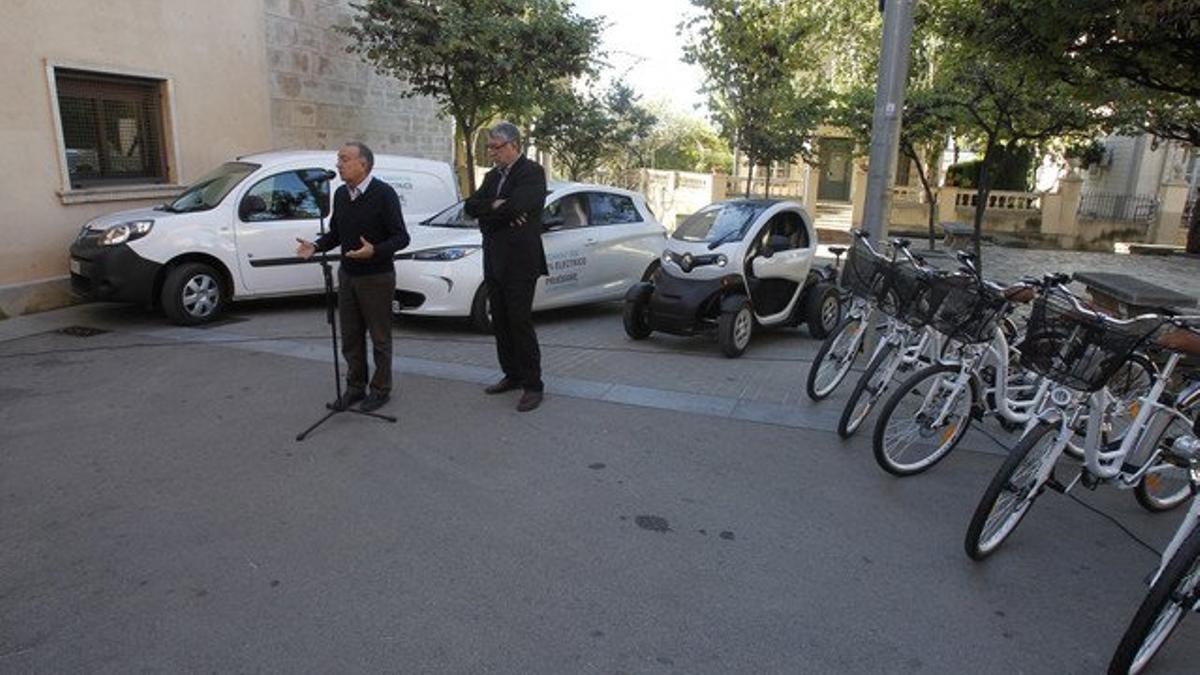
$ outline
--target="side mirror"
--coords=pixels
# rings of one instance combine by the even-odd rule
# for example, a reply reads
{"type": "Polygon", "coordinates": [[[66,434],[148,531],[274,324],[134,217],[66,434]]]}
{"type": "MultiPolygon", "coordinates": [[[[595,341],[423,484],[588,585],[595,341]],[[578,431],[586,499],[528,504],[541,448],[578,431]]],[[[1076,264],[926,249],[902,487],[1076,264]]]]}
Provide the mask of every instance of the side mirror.
{"type": "Polygon", "coordinates": [[[561,228],[565,225],[565,218],[561,216],[545,218],[542,222],[542,227],[543,231],[549,231],[561,228]]]}
{"type": "Polygon", "coordinates": [[[239,218],[243,221],[250,221],[255,215],[267,212],[267,207],[265,202],[261,196],[255,195],[248,195],[242,201],[239,206],[238,212],[239,218]]]}

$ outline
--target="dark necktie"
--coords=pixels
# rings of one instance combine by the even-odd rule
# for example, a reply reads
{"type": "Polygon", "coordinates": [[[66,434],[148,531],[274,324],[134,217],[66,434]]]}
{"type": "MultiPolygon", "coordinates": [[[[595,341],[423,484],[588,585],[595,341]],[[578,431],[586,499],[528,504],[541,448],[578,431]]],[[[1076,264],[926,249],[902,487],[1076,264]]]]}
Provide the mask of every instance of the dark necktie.
{"type": "Polygon", "coordinates": [[[497,184],[496,189],[496,197],[499,197],[501,190],[509,172],[509,168],[505,168],[500,171],[500,178],[497,184]]]}

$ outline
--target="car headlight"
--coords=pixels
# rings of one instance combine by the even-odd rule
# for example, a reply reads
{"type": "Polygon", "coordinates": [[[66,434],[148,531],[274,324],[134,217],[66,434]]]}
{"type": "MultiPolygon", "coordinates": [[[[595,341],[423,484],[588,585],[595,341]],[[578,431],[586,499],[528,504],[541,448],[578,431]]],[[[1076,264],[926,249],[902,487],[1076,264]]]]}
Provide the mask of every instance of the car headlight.
{"type": "Polygon", "coordinates": [[[109,228],[104,232],[100,244],[107,246],[119,245],[142,237],[150,232],[154,224],[154,220],[141,220],[118,224],[109,228]]]}
{"type": "Polygon", "coordinates": [[[469,255],[479,250],[480,246],[452,246],[425,250],[412,253],[411,258],[415,260],[428,261],[452,261],[460,259],[469,255]]]}
{"type": "Polygon", "coordinates": [[[662,264],[664,264],[672,261],[672,254],[670,250],[665,250],[662,254],[661,259],[662,264]]]}

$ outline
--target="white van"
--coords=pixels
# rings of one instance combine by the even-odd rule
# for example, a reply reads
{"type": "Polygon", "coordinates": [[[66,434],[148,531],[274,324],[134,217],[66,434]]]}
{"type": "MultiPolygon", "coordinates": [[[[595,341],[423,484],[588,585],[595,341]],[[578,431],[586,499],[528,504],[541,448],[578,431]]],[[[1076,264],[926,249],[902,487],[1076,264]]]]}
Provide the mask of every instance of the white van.
{"type": "MultiPolygon", "coordinates": [[[[245,156],[224,164],[194,183],[173,201],[151,209],[128,210],[96,218],[85,225],[69,250],[72,287],[78,294],[95,299],[131,302],[161,307],[172,321],[188,326],[217,318],[227,301],[321,292],[324,283],[317,260],[305,261],[295,255],[296,238],[315,239],[321,214],[328,215],[330,193],[342,183],[338,177],[324,181],[325,172],[335,169],[335,151],[280,151],[245,156]]],[[[458,186],[449,163],[376,153],[372,175],[396,188],[407,225],[418,223],[459,200],[458,186]]]]}

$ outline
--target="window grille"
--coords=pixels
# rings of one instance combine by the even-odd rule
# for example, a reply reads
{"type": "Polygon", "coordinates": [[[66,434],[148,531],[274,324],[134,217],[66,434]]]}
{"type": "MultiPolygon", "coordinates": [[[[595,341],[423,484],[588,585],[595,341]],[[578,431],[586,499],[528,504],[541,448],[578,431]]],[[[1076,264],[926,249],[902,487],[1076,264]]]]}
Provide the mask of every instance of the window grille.
{"type": "Polygon", "coordinates": [[[55,76],[68,172],[72,189],[128,183],[164,183],[167,175],[162,117],[161,81],[142,78],[95,73],[66,69],[55,69],[55,76]]]}

